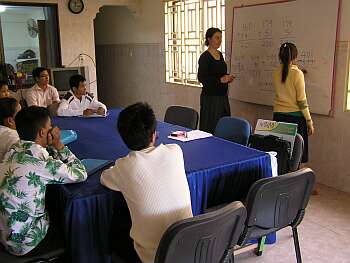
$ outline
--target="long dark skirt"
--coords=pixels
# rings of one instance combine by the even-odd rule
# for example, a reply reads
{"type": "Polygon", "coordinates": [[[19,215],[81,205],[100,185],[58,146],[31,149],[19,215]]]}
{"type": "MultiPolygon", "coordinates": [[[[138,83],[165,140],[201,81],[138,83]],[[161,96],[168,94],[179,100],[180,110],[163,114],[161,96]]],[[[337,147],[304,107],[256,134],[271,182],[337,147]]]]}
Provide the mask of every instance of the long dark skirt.
{"type": "Polygon", "coordinates": [[[308,140],[307,125],[306,121],[304,117],[292,116],[287,114],[275,113],[274,112],[273,119],[274,121],[292,123],[298,124],[298,128],[297,132],[303,137],[304,143],[304,150],[301,161],[303,163],[307,163],[308,161],[308,140]]]}
{"type": "Polygon", "coordinates": [[[230,111],[230,107],[229,103],[228,96],[209,96],[201,95],[200,100],[200,130],[205,131],[210,133],[214,133],[216,125],[221,117],[227,116],[231,115],[230,111]]]}

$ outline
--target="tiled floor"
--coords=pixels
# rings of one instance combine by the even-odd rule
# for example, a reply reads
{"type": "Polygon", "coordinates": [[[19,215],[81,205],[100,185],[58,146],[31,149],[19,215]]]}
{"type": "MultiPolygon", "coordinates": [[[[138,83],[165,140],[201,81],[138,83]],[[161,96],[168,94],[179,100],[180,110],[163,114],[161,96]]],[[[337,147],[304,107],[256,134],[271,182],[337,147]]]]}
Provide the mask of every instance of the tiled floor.
{"type": "MultiPolygon", "coordinates": [[[[350,263],[350,195],[319,184],[319,195],[312,196],[304,219],[298,230],[301,248],[303,263],[350,263]]],[[[292,263],[296,262],[292,235],[290,228],[279,231],[277,236],[278,242],[274,245],[267,245],[263,256],[257,257],[253,254],[249,252],[235,257],[235,263],[249,263],[253,262],[262,263],[292,263]]]]}

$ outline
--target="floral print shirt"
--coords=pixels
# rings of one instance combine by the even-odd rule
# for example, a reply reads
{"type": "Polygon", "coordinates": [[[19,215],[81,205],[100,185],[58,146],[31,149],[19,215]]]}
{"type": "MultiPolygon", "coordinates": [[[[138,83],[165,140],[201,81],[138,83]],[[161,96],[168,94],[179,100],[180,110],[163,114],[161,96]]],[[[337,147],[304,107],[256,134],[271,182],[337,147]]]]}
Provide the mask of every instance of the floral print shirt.
{"type": "Polygon", "coordinates": [[[13,145],[5,156],[3,161],[0,165],[0,241],[11,254],[18,255],[23,255],[29,252],[37,246],[44,238],[47,232],[49,225],[48,213],[45,209],[45,193],[47,184],[61,184],[79,182],[86,180],[87,174],[84,166],[78,158],[66,147],[59,151],[52,148],[47,149],[33,142],[27,141],[19,141],[19,143],[13,145]]]}

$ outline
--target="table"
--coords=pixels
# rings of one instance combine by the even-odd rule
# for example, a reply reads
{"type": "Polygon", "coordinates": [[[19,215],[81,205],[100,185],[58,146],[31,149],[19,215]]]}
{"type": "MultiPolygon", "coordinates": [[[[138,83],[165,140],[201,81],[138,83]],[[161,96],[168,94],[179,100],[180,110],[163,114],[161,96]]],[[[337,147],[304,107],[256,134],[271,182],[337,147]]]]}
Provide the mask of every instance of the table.
{"type": "MultiPolygon", "coordinates": [[[[224,203],[244,199],[251,185],[258,179],[271,176],[271,162],[268,154],[215,137],[184,143],[166,138],[172,131],[185,129],[178,126],[158,122],[157,130],[159,134],[158,143],[177,143],[182,149],[184,156],[186,174],[190,189],[193,214],[197,215],[202,213],[206,208],[224,203]]],[[[72,185],[57,185],[50,188],[47,198],[56,202],[49,202],[50,209],[55,211],[55,220],[63,225],[67,240],[67,244],[74,262],[110,262],[111,245],[110,234],[112,225],[116,223],[116,215],[125,213],[127,207],[121,194],[107,189],[99,183],[100,171],[88,178],[86,182],[72,185]]],[[[63,129],[71,129],[76,131],[78,135],[78,140],[68,146],[80,159],[91,158],[114,160],[128,154],[129,151],[123,142],[116,129],[116,121],[120,110],[109,110],[107,118],[61,118],[57,117],[53,119],[53,123],[63,129]]]]}

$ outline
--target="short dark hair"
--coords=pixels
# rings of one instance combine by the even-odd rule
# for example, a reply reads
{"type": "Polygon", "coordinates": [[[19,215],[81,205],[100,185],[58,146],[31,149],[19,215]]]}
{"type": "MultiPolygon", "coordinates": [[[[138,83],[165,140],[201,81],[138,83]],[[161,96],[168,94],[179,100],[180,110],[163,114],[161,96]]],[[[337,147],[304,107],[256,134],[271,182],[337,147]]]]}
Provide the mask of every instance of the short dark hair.
{"type": "Polygon", "coordinates": [[[49,110],[47,108],[35,106],[31,106],[24,108],[18,112],[15,118],[16,129],[21,140],[34,141],[37,137],[38,133],[41,128],[44,128],[48,120],[51,118],[49,110]]]}
{"type": "Polygon", "coordinates": [[[0,80],[0,90],[3,86],[8,85],[8,82],[4,80],[0,80]]]}
{"type": "Polygon", "coordinates": [[[39,67],[35,68],[32,72],[33,77],[36,81],[36,78],[40,78],[40,74],[44,71],[47,71],[48,73],[48,69],[44,67],[39,67]]]}
{"type": "Polygon", "coordinates": [[[124,109],[119,115],[117,123],[117,128],[124,142],[130,150],[138,151],[147,148],[150,144],[152,140],[152,137],[156,129],[157,123],[155,115],[151,107],[146,103],[136,103],[124,109]]]}
{"type": "Polygon", "coordinates": [[[4,125],[5,123],[5,119],[9,117],[14,117],[14,116],[16,112],[16,108],[18,103],[16,99],[11,97],[6,97],[8,98],[1,98],[0,101],[0,125],[4,125]]]}
{"type": "Polygon", "coordinates": [[[213,28],[209,28],[206,32],[205,39],[205,45],[208,46],[209,46],[209,38],[212,38],[214,34],[218,32],[221,33],[223,32],[218,28],[211,27],[213,28]]]}
{"type": "Polygon", "coordinates": [[[71,76],[69,80],[69,82],[71,90],[73,90],[73,86],[74,87],[78,88],[79,87],[79,83],[82,82],[86,81],[85,77],[79,74],[77,74],[72,76],[71,76]]]}

